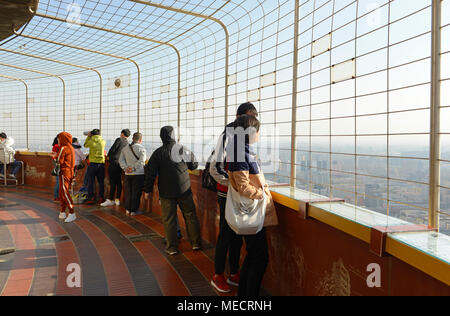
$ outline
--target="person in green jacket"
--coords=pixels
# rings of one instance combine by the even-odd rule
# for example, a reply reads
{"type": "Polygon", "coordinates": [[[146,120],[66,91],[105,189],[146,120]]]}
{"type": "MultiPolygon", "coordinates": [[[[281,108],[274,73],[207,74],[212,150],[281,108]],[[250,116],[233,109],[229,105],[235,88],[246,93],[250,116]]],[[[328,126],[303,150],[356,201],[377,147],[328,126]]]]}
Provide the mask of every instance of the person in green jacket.
{"type": "Polygon", "coordinates": [[[98,201],[100,204],[104,202],[104,189],[105,167],[105,149],[106,143],[101,136],[99,129],[95,129],[88,133],[86,140],[83,147],[89,148],[89,160],[90,162],[87,170],[88,186],[88,195],[89,197],[86,204],[93,204],[96,202],[94,189],[95,179],[96,177],[98,182],[99,188],[99,199],[98,201]]]}

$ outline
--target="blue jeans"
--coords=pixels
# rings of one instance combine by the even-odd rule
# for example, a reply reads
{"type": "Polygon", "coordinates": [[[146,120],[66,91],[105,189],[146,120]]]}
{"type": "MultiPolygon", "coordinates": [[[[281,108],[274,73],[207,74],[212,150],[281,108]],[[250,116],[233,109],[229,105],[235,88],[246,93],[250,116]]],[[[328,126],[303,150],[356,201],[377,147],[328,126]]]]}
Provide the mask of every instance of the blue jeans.
{"type": "MultiPolygon", "coordinates": [[[[19,171],[21,167],[21,163],[17,161],[14,161],[13,163],[6,165],[8,166],[6,167],[11,166],[11,170],[10,174],[14,175],[16,176],[19,171]]],[[[3,175],[4,175],[4,164],[2,163],[0,163],[0,174],[3,175]]]]}
{"type": "Polygon", "coordinates": [[[94,187],[95,183],[95,179],[97,179],[99,186],[99,195],[101,199],[104,199],[104,188],[105,168],[105,164],[99,163],[90,163],[90,164],[87,170],[88,184],[88,195],[90,199],[94,198],[95,196],[94,187]]]}
{"type": "Polygon", "coordinates": [[[56,183],[54,189],[54,197],[55,199],[59,198],[59,176],[57,176],[56,179],[56,183]]]}

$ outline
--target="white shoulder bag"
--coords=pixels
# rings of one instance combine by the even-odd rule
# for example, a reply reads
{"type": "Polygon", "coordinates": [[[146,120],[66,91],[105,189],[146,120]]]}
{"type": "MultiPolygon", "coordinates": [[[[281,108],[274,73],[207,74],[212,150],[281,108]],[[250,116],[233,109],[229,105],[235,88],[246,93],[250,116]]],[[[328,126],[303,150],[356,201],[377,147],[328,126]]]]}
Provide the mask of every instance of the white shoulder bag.
{"type": "Polygon", "coordinates": [[[229,186],[226,204],[225,215],[226,220],[231,229],[238,235],[254,235],[258,233],[262,230],[264,223],[266,211],[266,200],[267,198],[263,187],[263,198],[260,200],[253,200],[242,196],[229,184],[229,186]]]}

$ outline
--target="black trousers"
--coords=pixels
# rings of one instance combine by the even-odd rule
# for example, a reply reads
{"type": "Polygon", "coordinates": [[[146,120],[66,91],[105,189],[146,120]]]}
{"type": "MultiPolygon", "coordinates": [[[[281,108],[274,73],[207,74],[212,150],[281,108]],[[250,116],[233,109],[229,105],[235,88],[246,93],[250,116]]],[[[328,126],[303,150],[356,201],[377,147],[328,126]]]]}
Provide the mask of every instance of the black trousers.
{"type": "Polygon", "coordinates": [[[125,205],[126,210],[133,212],[137,212],[140,206],[141,198],[144,186],[145,176],[143,175],[126,175],[125,178],[125,188],[126,192],[125,205]]]}
{"type": "Polygon", "coordinates": [[[113,201],[116,199],[114,198],[120,199],[122,192],[122,170],[119,164],[118,164],[113,163],[109,165],[108,172],[110,184],[110,187],[109,200],[113,201]]]}
{"type": "Polygon", "coordinates": [[[235,233],[229,226],[225,218],[225,214],[226,198],[218,196],[218,201],[220,212],[220,221],[219,234],[217,240],[215,254],[215,274],[223,274],[225,269],[227,254],[228,253],[229,258],[230,274],[236,274],[239,270],[239,266],[240,254],[243,242],[243,238],[235,233]]]}
{"type": "Polygon", "coordinates": [[[87,170],[88,184],[88,194],[90,199],[94,198],[95,196],[94,185],[95,187],[95,180],[96,178],[99,184],[99,195],[102,200],[104,197],[104,186],[105,168],[105,164],[103,163],[90,163],[87,170]]]}
{"type": "Polygon", "coordinates": [[[242,267],[238,291],[238,296],[259,296],[263,277],[268,264],[268,246],[266,236],[266,230],[264,227],[262,231],[255,235],[243,236],[246,244],[247,254],[242,267]]]}

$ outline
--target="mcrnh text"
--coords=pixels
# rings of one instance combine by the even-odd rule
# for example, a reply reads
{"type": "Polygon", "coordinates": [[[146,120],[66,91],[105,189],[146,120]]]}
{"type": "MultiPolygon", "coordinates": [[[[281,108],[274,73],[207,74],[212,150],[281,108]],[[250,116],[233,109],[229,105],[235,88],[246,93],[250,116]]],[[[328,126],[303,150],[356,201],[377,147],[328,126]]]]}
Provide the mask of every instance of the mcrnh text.
{"type": "Polygon", "coordinates": [[[180,311],[197,311],[202,312],[206,314],[213,310],[219,311],[272,311],[272,306],[271,301],[239,301],[235,300],[227,301],[222,301],[221,304],[215,303],[193,303],[186,301],[178,303],[177,310],[180,311]]]}

